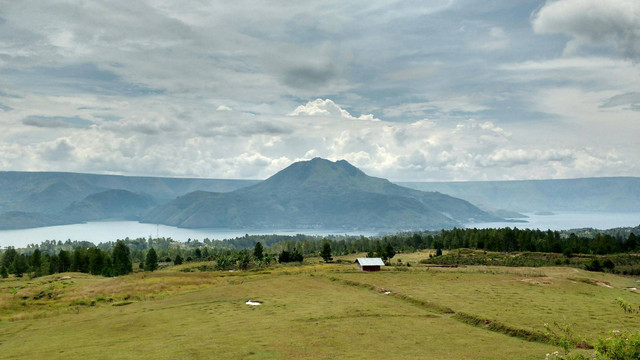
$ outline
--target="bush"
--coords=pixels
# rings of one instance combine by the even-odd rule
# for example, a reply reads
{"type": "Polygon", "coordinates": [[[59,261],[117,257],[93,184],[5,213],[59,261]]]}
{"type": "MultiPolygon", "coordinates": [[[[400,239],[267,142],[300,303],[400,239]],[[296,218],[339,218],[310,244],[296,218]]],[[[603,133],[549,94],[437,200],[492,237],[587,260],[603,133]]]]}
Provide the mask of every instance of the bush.
{"type": "Polygon", "coordinates": [[[612,270],[615,268],[615,264],[609,259],[606,259],[603,263],[602,265],[605,269],[612,270]]]}
{"type": "Polygon", "coordinates": [[[595,348],[600,358],[608,360],[623,360],[640,359],[640,331],[632,334],[617,331],[613,331],[610,337],[604,339],[600,338],[595,348]]]}
{"type": "Polygon", "coordinates": [[[598,259],[594,258],[589,263],[585,265],[585,269],[589,271],[598,272],[602,272],[603,270],[602,265],[598,259]]]}

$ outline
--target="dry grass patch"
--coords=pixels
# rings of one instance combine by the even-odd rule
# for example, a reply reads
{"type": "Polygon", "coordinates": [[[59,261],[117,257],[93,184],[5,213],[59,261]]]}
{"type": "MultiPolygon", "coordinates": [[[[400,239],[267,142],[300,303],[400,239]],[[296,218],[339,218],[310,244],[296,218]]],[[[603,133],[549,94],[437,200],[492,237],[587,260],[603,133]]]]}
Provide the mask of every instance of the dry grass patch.
{"type": "Polygon", "coordinates": [[[219,273],[198,273],[172,272],[141,272],[113,278],[107,278],[80,273],[59,274],[33,279],[13,279],[1,282],[0,307],[0,319],[13,321],[51,316],[66,312],[77,313],[82,308],[123,301],[143,301],[194,290],[236,280],[219,273]]]}

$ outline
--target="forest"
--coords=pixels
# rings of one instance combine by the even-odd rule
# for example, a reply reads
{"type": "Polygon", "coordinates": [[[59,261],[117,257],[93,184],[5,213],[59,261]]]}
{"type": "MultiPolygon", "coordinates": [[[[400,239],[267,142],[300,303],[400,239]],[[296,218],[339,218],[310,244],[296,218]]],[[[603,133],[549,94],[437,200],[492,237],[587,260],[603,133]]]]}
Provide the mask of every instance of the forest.
{"type": "Polygon", "coordinates": [[[38,276],[71,271],[107,276],[118,276],[138,270],[154,270],[160,266],[190,262],[211,261],[212,265],[206,270],[246,269],[250,267],[262,267],[275,263],[300,262],[306,257],[327,254],[327,244],[329,249],[328,256],[361,253],[382,258],[387,262],[398,253],[409,253],[426,249],[436,249],[436,255],[425,261],[436,265],[481,265],[536,266],[562,265],[579,267],[594,271],[607,271],[624,274],[640,274],[640,261],[637,256],[630,256],[639,250],[637,228],[603,231],[585,230],[580,233],[561,231],[508,228],[498,229],[455,229],[448,230],[400,233],[378,237],[350,236],[335,236],[325,237],[305,235],[250,235],[221,241],[207,239],[178,242],[168,238],[128,238],[96,245],[87,241],[46,241],[20,249],[8,248],[2,251],[0,258],[0,272],[5,278],[8,274],[38,276]],[[488,252],[509,254],[518,252],[518,256],[484,255],[488,252]],[[457,249],[481,250],[485,253],[453,251],[457,249]]]}

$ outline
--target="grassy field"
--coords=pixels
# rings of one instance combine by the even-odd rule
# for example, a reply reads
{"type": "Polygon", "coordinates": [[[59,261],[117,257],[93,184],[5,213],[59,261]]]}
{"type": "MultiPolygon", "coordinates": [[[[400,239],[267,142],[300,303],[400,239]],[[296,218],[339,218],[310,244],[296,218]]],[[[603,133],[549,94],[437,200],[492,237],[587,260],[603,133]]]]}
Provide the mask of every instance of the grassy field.
{"type": "Polygon", "coordinates": [[[415,266],[389,267],[378,273],[357,272],[351,261],[355,256],[340,258],[337,264],[321,265],[319,259],[305,259],[305,265],[244,272],[185,272],[207,264],[188,264],[151,273],[140,273],[114,278],[95,277],[84,274],[70,273],[32,279],[5,279],[0,281],[0,352],[2,359],[46,358],[51,359],[212,359],[292,359],[375,358],[390,357],[404,359],[544,359],[546,353],[561,349],[541,339],[526,341],[522,334],[543,334],[545,323],[557,322],[570,325],[578,336],[590,341],[613,330],[640,330],[640,315],[624,313],[615,303],[619,297],[632,304],[640,304],[640,293],[631,289],[639,284],[635,278],[588,272],[571,268],[527,268],[481,267],[437,268],[417,265],[420,254],[399,254],[398,258],[416,262],[415,266]],[[489,323],[521,331],[510,337],[489,323]],[[469,325],[464,315],[486,320],[478,326],[469,325]],[[245,305],[248,299],[264,302],[259,306],[245,305]]]}

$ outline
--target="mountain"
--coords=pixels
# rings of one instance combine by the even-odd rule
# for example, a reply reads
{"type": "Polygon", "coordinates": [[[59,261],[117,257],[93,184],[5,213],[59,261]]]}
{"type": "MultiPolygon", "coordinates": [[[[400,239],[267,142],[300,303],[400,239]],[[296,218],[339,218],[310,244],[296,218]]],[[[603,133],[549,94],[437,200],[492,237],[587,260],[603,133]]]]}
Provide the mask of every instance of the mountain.
{"type": "Polygon", "coordinates": [[[414,182],[398,183],[404,186],[424,191],[437,191],[461,198],[471,202],[485,210],[491,210],[503,209],[520,212],[559,211],[622,212],[640,212],[640,178],[634,177],[608,177],[606,178],[588,178],[549,180],[499,181],[465,182],[414,182]]]}
{"type": "Polygon", "coordinates": [[[430,229],[449,228],[473,221],[497,221],[501,219],[488,214],[466,201],[435,192],[424,192],[399,186],[381,178],[370,177],[344,160],[334,162],[317,158],[312,160],[295,163],[264,181],[254,185],[227,193],[217,193],[200,191],[187,194],[167,204],[159,206],[143,217],[142,222],[157,223],[189,228],[202,228],[211,227],[268,229],[273,228],[375,229],[430,229]]]}
{"type": "Polygon", "coordinates": [[[114,189],[90,195],[80,201],[72,203],[62,211],[62,216],[73,221],[85,221],[111,219],[117,219],[136,220],[157,204],[152,197],[148,195],[134,193],[126,190],[114,189]]]}
{"type": "Polygon", "coordinates": [[[498,217],[518,217],[517,212],[558,212],[563,211],[640,212],[640,177],[623,177],[547,180],[462,182],[406,182],[395,185],[386,180],[368,176],[345,161],[331,162],[319,158],[306,162],[295,163],[265,181],[142,177],[52,172],[0,172],[0,230],[76,223],[113,218],[142,219],[149,222],[171,224],[187,227],[251,227],[255,228],[328,227],[351,229],[358,226],[379,228],[391,226],[402,229],[418,224],[433,228],[454,226],[469,219],[489,219],[485,213],[477,213],[476,206],[498,217]],[[150,203],[159,205],[149,211],[150,203]]]}

